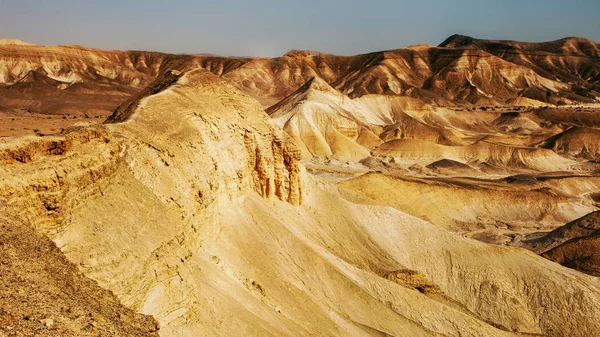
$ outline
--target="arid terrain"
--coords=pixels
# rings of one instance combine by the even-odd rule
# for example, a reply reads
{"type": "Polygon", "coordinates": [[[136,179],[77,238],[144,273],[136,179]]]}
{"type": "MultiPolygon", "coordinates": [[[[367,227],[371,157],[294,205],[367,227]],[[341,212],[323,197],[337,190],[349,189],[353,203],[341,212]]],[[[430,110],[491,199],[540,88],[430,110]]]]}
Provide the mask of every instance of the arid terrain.
{"type": "Polygon", "coordinates": [[[78,46],[36,46],[15,40],[0,40],[0,289],[0,336],[55,335],[270,336],[600,336],[600,178],[600,44],[574,37],[543,43],[480,40],[455,34],[436,47],[425,45],[353,56],[341,56],[309,51],[291,51],[276,59],[97,50],[78,46]]]}
{"type": "MultiPolygon", "coordinates": [[[[373,95],[396,96],[417,99],[403,103],[405,107],[426,103],[441,106],[452,106],[468,108],[487,106],[536,106],[598,103],[600,72],[600,46],[595,42],[580,38],[568,38],[545,43],[532,43],[480,40],[454,34],[437,47],[425,45],[353,56],[341,56],[309,51],[291,51],[278,58],[242,58],[207,55],[188,55],[133,51],[109,51],[73,46],[36,46],[12,39],[0,39],[0,112],[9,117],[14,114],[22,118],[31,118],[45,133],[55,133],[66,124],[62,119],[106,117],[126,99],[146,86],[160,74],[170,70],[186,71],[201,67],[229,81],[242,91],[252,96],[267,107],[277,103],[315,77],[323,80],[336,90],[350,98],[369,97],[373,95]],[[36,113],[60,120],[47,123],[36,113]]],[[[9,123],[2,116],[1,135],[28,134],[34,133],[17,124],[12,131],[9,123]]]]}

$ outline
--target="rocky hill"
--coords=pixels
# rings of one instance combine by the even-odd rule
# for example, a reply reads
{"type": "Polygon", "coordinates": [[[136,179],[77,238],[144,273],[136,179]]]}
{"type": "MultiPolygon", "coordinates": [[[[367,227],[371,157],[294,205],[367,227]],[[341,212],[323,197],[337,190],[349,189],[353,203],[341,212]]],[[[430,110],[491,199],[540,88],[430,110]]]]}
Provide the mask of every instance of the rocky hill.
{"type": "Polygon", "coordinates": [[[452,232],[388,206],[382,206],[307,174],[297,145],[269,117],[256,100],[202,69],[163,75],[144,92],[119,109],[108,124],[77,128],[60,136],[5,138],[0,145],[1,160],[0,197],[2,214],[16,218],[51,238],[70,261],[87,276],[111,291],[130,309],[154,316],[160,323],[162,336],[317,336],[516,336],[520,335],[585,336],[600,331],[600,285],[597,279],[567,268],[522,249],[486,244],[452,232]]]}

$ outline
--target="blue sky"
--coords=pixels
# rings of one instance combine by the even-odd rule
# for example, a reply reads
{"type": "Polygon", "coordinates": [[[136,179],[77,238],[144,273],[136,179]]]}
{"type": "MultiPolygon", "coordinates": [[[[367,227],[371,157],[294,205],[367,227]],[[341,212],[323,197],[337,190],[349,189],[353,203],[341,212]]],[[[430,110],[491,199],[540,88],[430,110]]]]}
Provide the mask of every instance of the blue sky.
{"type": "Polygon", "coordinates": [[[527,41],[547,41],[569,36],[578,36],[600,41],[600,0],[507,0],[417,1],[361,0],[330,1],[303,0],[287,1],[247,0],[195,1],[115,0],[93,1],[55,0],[50,1],[32,0],[7,1],[0,0],[0,35],[43,45],[74,44],[105,49],[124,49],[147,50],[180,53],[213,53],[225,55],[278,56],[291,49],[308,49],[346,55],[403,47],[424,43],[436,45],[454,33],[489,39],[507,39],[527,41]]]}

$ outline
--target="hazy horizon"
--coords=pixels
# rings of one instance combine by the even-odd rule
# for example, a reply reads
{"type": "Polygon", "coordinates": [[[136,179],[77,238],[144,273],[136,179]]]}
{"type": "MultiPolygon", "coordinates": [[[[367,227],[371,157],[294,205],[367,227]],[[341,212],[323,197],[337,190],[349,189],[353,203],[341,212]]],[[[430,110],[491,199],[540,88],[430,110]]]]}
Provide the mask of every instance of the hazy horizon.
{"type": "Polygon", "coordinates": [[[0,15],[0,37],[18,39],[39,45],[79,45],[101,49],[142,50],[176,53],[210,53],[231,56],[279,56],[292,49],[311,50],[346,55],[406,47],[417,44],[437,45],[454,33],[485,39],[500,39],[539,42],[574,36],[586,38],[596,41],[600,41],[600,24],[594,17],[600,10],[600,3],[591,1],[529,1],[524,4],[519,1],[477,1],[467,0],[450,2],[438,0],[419,3],[383,0],[374,5],[355,0],[318,2],[313,0],[291,3],[260,0],[250,3],[239,0],[194,2],[185,0],[176,4],[157,1],[121,1],[109,0],[99,3],[82,3],[72,0],[47,2],[31,0],[17,1],[0,1],[3,9],[0,15]]]}

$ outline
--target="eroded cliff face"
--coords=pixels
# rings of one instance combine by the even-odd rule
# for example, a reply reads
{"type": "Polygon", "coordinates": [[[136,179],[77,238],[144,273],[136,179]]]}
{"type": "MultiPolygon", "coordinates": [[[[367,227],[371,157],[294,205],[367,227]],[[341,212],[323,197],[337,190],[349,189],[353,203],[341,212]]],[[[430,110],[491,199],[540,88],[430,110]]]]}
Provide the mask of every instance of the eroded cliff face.
{"type": "MultiPolygon", "coordinates": [[[[173,166],[182,172],[197,172],[209,173],[202,179],[212,192],[224,186],[225,193],[233,197],[252,189],[262,196],[268,198],[276,197],[296,205],[301,204],[302,194],[300,154],[288,136],[272,123],[256,101],[238,92],[224,81],[205,71],[198,70],[188,74],[167,90],[157,94],[153,89],[147,95],[156,94],[147,98],[140,96],[136,108],[126,117],[121,118],[125,123],[109,126],[114,130],[135,139],[139,147],[147,147],[151,155],[157,153],[166,167],[173,166]]],[[[200,188],[197,194],[203,196],[212,194],[200,188]]],[[[162,76],[155,83],[162,85],[162,76]]]]}
{"type": "Polygon", "coordinates": [[[3,171],[0,192],[4,205],[4,210],[10,214],[18,217],[43,232],[53,234],[60,231],[74,208],[87,197],[99,193],[116,170],[120,158],[121,146],[102,128],[89,128],[72,132],[62,137],[25,137],[12,140],[5,138],[0,146],[1,170],[3,171]]]}
{"type": "Polygon", "coordinates": [[[122,122],[80,129],[62,136],[5,140],[0,147],[2,212],[18,217],[52,238],[70,260],[101,286],[113,291],[124,304],[140,312],[153,315],[161,324],[161,336],[385,336],[508,336],[530,334],[586,336],[599,330],[600,292],[598,280],[563,267],[521,249],[494,246],[464,238],[389,207],[361,205],[342,197],[337,188],[305,175],[299,152],[283,131],[270,122],[259,103],[202,69],[182,74],[172,85],[138,98],[122,122]]]}
{"type": "MultiPolygon", "coordinates": [[[[171,312],[183,308],[180,302],[161,298],[154,305],[148,297],[156,284],[155,277],[166,282],[179,271],[177,266],[158,257],[165,255],[170,259],[177,255],[186,256],[201,244],[196,233],[202,226],[202,218],[209,218],[225,200],[234,200],[251,191],[267,199],[279,199],[294,205],[301,205],[303,194],[302,171],[299,152],[284,132],[273,125],[258,103],[244,96],[205,70],[186,74],[178,83],[158,88],[138,97],[131,112],[119,119],[125,123],[79,129],[54,137],[29,137],[5,141],[0,146],[3,173],[1,194],[4,212],[17,217],[54,239],[67,255],[79,264],[83,271],[120,296],[125,303],[138,310],[167,312],[160,322],[169,326],[171,312]],[[117,234],[108,228],[118,228],[117,234]]],[[[198,304],[186,303],[183,307],[192,310],[198,304]]]]}
{"type": "MultiPolygon", "coordinates": [[[[200,112],[206,105],[195,104],[193,98],[181,100],[183,112],[180,116],[165,115],[160,111],[158,116],[146,111],[143,117],[135,117],[133,112],[141,100],[166,88],[159,79],[156,83],[159,90],[151,90],[145,95],[138,96],[136,101],[126,103],[135,106],[126,114],[115,114],[115,119],[121,121],[136,118],[136,126],[130,129],[129,124],[74,128],[63,136],[4,139],[0,147],[0,159],[6,172],[20,172],[25,179],[7,174],[3,180],[2,195],[24,213],[18,213],[33,224],[47,214],[61,221],[66,211],[75,207],[77,202],[81,202],[82,190],[85,197],[102,190],[97,185],[110,182],[122,165],[135,166],[138,159],[128,154],[133,151],[136,155],[148,157],[148,165],[155,161],[166,167],[177,164],[174,152],[183,152],[190,162],[181,163],[178,171],[196,165],[212,174],[219,174],[219,178],[207,175],[203,179],[204,185],[209,186],[208,191],[196,190],[198,198],[211,197],[209,191],[218,188],[210,185],[223,184],[229,186],[227,194],[252,188],[261,195],[268,198],[276,197],[296,205],[302,201],[301,165],[298,151],[285,133],[273,126],[258,105],[244,106],[249,112],[239,112],[225,105],[232,100],[231,96],[240,94],[212,76],[209,81],[219,82],[214,85],[206,84],[207,90],[212,91],[216,88],[225,88],[220,102],[215,102],[213,106],[219,113],[208,110],[200,112]],[[173,136],[185,137],[188,143],[178,144],[173,136]],[[227,163],[225,174],[219,170],[219,162],[227,163]],[[174,123],[174,119],[181,120],[190,119],[185,125],[174,123]],[[125,134],[135,138],[131,145],[125,134]],[[168,147],[157,147],[161,140],[168,147]],[[42,208],[34,207],[37,203],[41,203],[42,208]],[[76,197],[70,196],[70,192],[77,193],[76,197]],[[198,151],[190,153],[191,148],[198,151]],[[149,128],[138,127],[144,125],[149,128]]],[[[163,76],[168,77],[171,85],[177,80],[178,76],[172,80],[169,73],[163,76]]],[[[246,97],[246,104],[253,101],[246,97]]],[[[211,75],[203,74],[198,77],[211,75]]]]}

